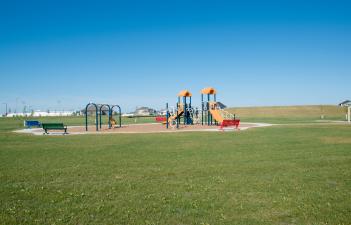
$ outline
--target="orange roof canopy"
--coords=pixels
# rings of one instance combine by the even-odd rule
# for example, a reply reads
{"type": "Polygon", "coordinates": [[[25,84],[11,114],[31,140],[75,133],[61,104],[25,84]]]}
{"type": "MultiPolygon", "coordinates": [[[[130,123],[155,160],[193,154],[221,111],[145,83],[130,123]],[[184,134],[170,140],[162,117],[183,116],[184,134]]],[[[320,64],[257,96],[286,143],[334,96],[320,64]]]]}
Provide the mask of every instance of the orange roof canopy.
{"type": "Polygon", "coordinates": [[[183,90],[177,95],[180,97],[191,97],[192,96],[191,92],[190,92],[187,90],[183,90]]]}
{"type": "Polygon", "coordinates": [[[212,94],[210,95],[215,94],[218,92],[213,88],[211,87],[206,87],[208,88],[205,88],[201,90],[201,94],[212,94]]]}

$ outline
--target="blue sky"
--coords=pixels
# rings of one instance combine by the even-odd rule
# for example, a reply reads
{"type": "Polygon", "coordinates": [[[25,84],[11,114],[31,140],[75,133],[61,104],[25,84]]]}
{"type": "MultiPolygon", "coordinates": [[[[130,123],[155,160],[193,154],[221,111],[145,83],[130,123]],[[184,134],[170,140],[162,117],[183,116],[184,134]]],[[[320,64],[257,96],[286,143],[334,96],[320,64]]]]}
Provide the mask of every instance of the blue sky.
{"type": "Polygon", "coordinates": [[[193,92],[195,104],[199,104],[201,89],[210,85],[218,89],[218,99],[229,106],[289,105],[314,104],[335,104],[350,97],[351,71],[351,3],[346,1],[145,1],[0,1],[0,74],[1,78],[0,101],[8,103],[12,110],[21,110],[25,104],[37,109],[79,109],[89,101],[120,104],[125,111],[133,110],[137,106],[143,105],[161,108],[167,103],[175,104],[177,93],[184,88],[193,92]]]}

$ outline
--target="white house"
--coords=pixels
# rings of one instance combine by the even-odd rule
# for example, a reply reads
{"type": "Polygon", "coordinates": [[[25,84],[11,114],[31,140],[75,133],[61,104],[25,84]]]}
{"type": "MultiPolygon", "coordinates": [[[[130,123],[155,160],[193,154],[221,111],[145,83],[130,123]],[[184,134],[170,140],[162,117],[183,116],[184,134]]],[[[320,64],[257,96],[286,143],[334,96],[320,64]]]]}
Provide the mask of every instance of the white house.
{"type": "Polygon", "coordinates": [[[141,116],[147,116],[154,115],[156,114],[156,110],[153,109],[148,107],[140,107],[136,109],[134,113],[134,115],[141,116]]]}

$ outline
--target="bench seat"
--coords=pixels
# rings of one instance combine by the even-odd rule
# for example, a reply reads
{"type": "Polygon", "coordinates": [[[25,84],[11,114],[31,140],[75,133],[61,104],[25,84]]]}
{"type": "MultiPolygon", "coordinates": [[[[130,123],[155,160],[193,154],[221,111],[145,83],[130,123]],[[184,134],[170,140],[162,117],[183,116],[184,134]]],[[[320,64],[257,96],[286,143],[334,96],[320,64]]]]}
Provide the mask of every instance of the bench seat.
{"type": "Polygon", "coordinates": [[[41,127],[41,123],[38,121],[31,120],[27,120],[25,121],[24,122],[24,126],[28,128],[37,127],[41,127]]]}
{"type": "Polygon", "coordinates": [[[67,126],[62,123],[42,123],[42,128],[44,129],[45,133],[45,134],[49,134],[48,131],[51,130],[63,130],[65,135],[66,133],[67,135],[67,126]]]}
{"type": "Polygon", "coordinates": [[[156,122],[165,122],[166,121],[166,117],[162,116],[157,116],[159,117],[155,117],[156,122]]]}
{"type": "Polygon", "coordinates": [[[227,127],[234,126],[237,130],[240,124],[240,120],[234,119],[232,120],[223,120],[223,121],[220,126],[220,130],[221,128],[223,131],[223,127],[227,127]]]}

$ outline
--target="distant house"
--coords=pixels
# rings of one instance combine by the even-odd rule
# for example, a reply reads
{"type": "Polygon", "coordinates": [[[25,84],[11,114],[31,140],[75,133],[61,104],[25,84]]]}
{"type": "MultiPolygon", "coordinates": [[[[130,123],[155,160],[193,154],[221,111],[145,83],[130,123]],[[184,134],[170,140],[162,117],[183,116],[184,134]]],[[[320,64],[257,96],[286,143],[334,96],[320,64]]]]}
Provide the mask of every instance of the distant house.
{"type": "Polygon", "coordinates": [[[125,117],[133,117],[134,115],[134,113],[123,113],[122,116],[125,117]]]}
{"type": "Polygon", "coordinates": [[[7,117],[40,117],[61,116],[73,116],[75,112],[73,111],[42,111],[39,110],[28,113],[9,113],[8,112],[7,117]]]}
{"type": "Polygon", "coordinates": [[[156,110],[148,107],[138,107],[133,114],[136,116],[147,116],[154,115],[156,114],[156,110]]]}
{"type": "Polygon", "coordinates": [[[351,101],[350,100],[346,100],[344,101],[340,103],[339,102],[339,106],[343,107],[346,106],[351,106],[351,101]]]}
{"type": "Polygon", "coordinates": [[[167,109],[161,109],[163,110],[159,110],[157,113],[157,115],[164,116],[168,115],[167,114],[167,109]]]}

